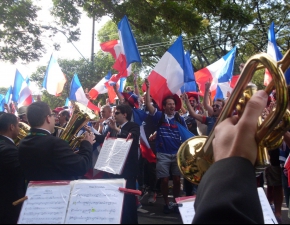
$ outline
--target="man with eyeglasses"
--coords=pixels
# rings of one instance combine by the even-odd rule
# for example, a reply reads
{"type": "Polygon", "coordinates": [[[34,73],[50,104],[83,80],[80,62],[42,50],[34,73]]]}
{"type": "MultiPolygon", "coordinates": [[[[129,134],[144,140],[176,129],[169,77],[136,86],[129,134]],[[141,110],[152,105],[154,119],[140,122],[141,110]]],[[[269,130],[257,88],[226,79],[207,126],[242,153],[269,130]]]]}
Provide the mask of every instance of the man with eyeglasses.
{"type": "MultiPolygon", "coordinates": [[[[110,136],[121,138],[127,138],[130,132],[133,140],[132,144],[127,157],[127,161],[125,163],[123,171],[121,175],[117,175],[105,173],[105,178],[122,178],[126,179],[126,188],[131,189],[136,189],[136,181],[138,173],[138,153],[140,132],[140,128],[138,124],[130,121],[133,113],[132,108],[128,105],[122,104],[117,106],[113,117],[108,118],[108,124],[111,130],[115,131],[117,135],[112,135],[110,132],[110,136]],[[118,128],[117,123],[119,126],[118,128]]],[[[124,198],[123,208],[122,215],[122,224],[137,224],[138,222],[137,210],[136,201],[136,196],[128,194],[124,198]]],[[[103,143],[106,137],[105,135],[95,135],[96,142],[103,143]]]]}
{"type": "Polygon", "coordinates": [[[183,94],[182,97],[186,105],[190,115],[194,118],[202,123],[207,125],[207,135],[208,137],[214,126],[216,121],[220,114],[225,103],[224,100],[220,99],[216,99],[214,102],[214,104],[212,106],[212,112],[211,116],[207,117],[196,113],[194,109],[192,107],[189,101],[187,94],[183,94]]]}
{"type": "Polygon", "coordinates": [[[92,146],[94,142],[94,134],[86,132],[80,145],[78,153],[74,153],[72,149],[67,142],[50,134],[54,133],[55,121],[55,115],[45,102],[34,102],[27,108],[27,116],[31,129],[29,134],[20,142],[19,149],[19,156],[20,164],[24,171],[25,178],[29,181],[54,180],[74,180],[83,175],[88,171],[91,166],[92,160],[92,146]]]}

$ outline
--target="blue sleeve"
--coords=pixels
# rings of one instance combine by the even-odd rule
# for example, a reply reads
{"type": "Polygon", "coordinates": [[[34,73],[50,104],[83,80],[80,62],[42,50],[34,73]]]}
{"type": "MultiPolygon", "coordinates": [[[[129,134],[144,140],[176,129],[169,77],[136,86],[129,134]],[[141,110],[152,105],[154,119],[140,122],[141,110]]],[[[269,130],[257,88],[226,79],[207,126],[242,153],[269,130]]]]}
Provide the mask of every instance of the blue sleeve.
{"type": "Polygon", "coordinates": [[[150,115],[153,117],[153,122],[157,124],[158,124],[162,116],[162,112],[161,111],[157,111],[154,115],[150,115]]]}

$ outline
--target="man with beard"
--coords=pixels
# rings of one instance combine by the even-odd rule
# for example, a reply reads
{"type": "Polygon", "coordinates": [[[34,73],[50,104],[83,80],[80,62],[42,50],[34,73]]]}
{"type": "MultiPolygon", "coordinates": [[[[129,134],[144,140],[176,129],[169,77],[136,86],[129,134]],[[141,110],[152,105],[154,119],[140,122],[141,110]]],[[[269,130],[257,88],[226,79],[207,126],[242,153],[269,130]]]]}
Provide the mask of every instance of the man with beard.
{"type": "Polygon", "coordinates": [[[145,78],[146,88],[146,106],[149,113],[153,118],[154,121],[157,125],[156,148],[156,160],[157,158],[156,169],[157,179],[161,179],[161,190],[164,200],[165,205],[163,211],[166,214],[170,213],[173,211],[178,211],[178,207],[172,207],[176,204],[169,203],[168,192],[168,186],[170,174],[171,171],[173,182],[173,193],[174,199],[179,197],[180,191],[180,176],[181,176],[177,161],[176,155],[178,150],[181,145],[181,140],[179,132],[177,122],[186,127],[186,125],[184,120],[177,111],[181,108],[181,101],[178,95],[164,97],[162,102],[163,112],[158,110],[151,104],[150,97],[150,86],[149,81],[145,78]]]}

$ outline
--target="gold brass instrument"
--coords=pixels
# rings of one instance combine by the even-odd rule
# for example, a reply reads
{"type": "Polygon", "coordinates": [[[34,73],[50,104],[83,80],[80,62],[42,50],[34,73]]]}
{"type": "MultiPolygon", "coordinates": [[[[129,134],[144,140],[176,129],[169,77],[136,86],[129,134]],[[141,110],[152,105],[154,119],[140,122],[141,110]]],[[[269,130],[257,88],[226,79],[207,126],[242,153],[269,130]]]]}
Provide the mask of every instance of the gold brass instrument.
{"type": "MultiPolygon", "coordinates": [[[[290,64],[290,50],[288,50],[282,60],[276,63],[270,56],[265,53],[261,53],[253,56],[247,61],[236,86],[216,122],[215,126],[232,115],[235,109],[240,117],[245,109],[246,104],[256,90],[252,84],[248,86],[255,72],[259,69],[266,69],[269,71],[273,79],[265,90],[269,96],[273,89],[276,89],[276,109],[271,112],[263,122],[260,118],[257,122],[258,129],[255,137],[258,145],[257,168],[263,167],[269,163],[267,156],[267,149],[271,150],[280,146],[283,140],[283,135],[290,129],[290,113],[287,108],[288,102],[287,86],[285,80],[284,73],[288,68],[290,64]]],[[[215,136],[214,127],[209,136],[197,136],[189,139],[182,144],[177,153],[177,160],[179,168],[183,176],[189,181],[193,183],[198,184],[207,170],[214,162],[214,158],[212,146],[212,142],[215,136]]]]}
{"type": "Polygon", "coordinates": [[[73,106],[73,111],[72,115],[65,128],[57,127],[55,128],[61,129],[63,130],[60,136],[60,138],[64,140],[69,143],[73,150],[74,149],[80,146],[80,143],[82,139],[81,135],[80,137],[75,136],[77,135],[77,134],[90,119],[90,118],[86,113],[82,113],[79,108],[75,103],[73,106]]]}
{"type": "Polygon", "coordinates": [[[19,122],[19,133],[16,139],[17,140],[14,140],[16,146],[18,146],[20,142],[23,138],[27,136],[27,135],[30,131],[30,129],[31,127],[25,123],[23,122],[19,122]]]}

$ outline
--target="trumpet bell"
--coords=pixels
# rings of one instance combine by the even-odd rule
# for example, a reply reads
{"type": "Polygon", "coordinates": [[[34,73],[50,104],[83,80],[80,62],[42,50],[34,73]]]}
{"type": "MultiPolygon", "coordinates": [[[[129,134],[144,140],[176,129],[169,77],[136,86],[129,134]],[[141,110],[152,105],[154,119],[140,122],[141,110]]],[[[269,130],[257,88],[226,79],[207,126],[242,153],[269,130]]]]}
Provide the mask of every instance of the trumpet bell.
{"type": "Polygon", "coordinates": [[[31,128],[30,126],[23,122],[19,122],[19,133],[16,139],[17,140],[14,140],[16,146],[18,146],[21,140],[26,137],[29,132],[31,128]]]}

